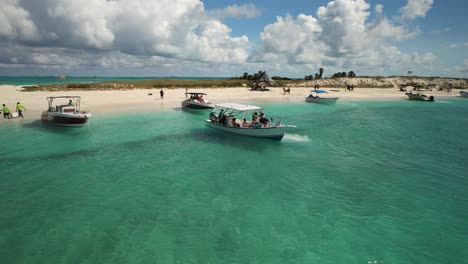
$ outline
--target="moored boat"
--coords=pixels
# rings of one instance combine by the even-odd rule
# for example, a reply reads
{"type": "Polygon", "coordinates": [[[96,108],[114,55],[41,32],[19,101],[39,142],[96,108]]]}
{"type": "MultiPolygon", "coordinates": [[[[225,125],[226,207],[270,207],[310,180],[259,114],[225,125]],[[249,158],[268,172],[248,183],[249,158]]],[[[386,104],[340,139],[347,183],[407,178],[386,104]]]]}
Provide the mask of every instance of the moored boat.
{"type": "Polygon", "coordinates": [[[323,97],[318,94],[321,94],[328,93],[324,90],[311,90],[311,92],[309,96],[305,98],[305,100],[306,102],[324,104],[335,104],[339,97],[323,97]]]}
{"type": "Polygon", "coordinates": [[[221,111],[217,112],[211,112],[209,119],[205,120],[207,126],[221,131],[241,135],[253,137],[273,139],[278,140],[282,139],[287,129],[296,126],[287,125],[283,125],[281,119],[272,125],[272,120],[262,116],[258,122],[253,121],[249,123],[240,124],[235,120],[244,120],[251,112],[264,110],[263,108],[256,106],[233,103],[221,103],[214,106],[221,111]]]}
{"type": "Polygon", "coordinates": [[[408,96],[409,100],[422,101],[433,101],[435,100],[434,96],[430,96],[428,97],[424,94],[421,92],[414,93],[410,92],[408,93],[404,93],[408,96]]]}
{"type": "Polygon", "coordinates": [[[460,91],[460,96],[463,97],[468,98],[468,92],[462,91],[460,91]]]}
{"type": "Polygon", "coordinates": [[[49,108],[48,106],[48,110],[43,112],[41,118],[42,121],[48,123],[61,126],[82,126],[87,123],[92,114],[86,112],[80,111],[80,105],[81,97],[77,96],[59,96],[57,97],[47,97],[49,108]],[[62,99],[69,100],[67,104],[54,104],[54,101],[58,99],[60,100],[62,99]]]}
{"type": "Polygon", "coordinates": [[[190,95],[190,98],[186,99],[187,100],[182,101],[182,106],[183,108],[192,109],[196,109],[200,110],[207,109],[213,109],[214,105],[207,100],[206,100],[202,97],[207,94],[204,93],[194,92],[187,92],[186,95],[190,95]]]}

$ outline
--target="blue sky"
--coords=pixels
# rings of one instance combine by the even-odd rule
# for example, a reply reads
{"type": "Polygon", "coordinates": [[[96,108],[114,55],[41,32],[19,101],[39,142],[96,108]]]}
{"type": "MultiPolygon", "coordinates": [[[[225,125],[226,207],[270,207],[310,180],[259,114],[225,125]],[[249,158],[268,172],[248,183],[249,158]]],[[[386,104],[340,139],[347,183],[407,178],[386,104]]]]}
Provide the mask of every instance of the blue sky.
{"type": "Polygon", "coordinates": [[[354,70],[358,75],[403,75],[409,70],[420,76],[439,76],[468,77],[468,45],[467,18],[464,13],[467,8],[468,0],[296,0],[287,1],[185,0],[85,0],[81,1],[65,0],[0,0],[0,75],[41,75],[106,76],[234,76],[266,69],[271,75],[298,77],[315,74],[320,67],[325,68],[325,77],[337,72],[354,70]]]}

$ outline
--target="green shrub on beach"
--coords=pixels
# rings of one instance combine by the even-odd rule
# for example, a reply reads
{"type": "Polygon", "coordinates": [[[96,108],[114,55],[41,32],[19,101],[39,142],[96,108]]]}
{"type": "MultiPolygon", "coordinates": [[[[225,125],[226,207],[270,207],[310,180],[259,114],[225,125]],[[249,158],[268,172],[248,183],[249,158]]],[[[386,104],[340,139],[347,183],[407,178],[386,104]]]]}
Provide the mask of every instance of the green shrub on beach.
{"type": "Polygon", "coordinates": [[[85,83],[81,83],[77,84],[67,84],[66,88],[80,88],[78,89],[87,88],[85,89],[90,88],[93,86],[91,84],[85,83]]]}
{"type": "Polygon", "coordinates": [[[25,89],[22,91],[29,92],[38,91],[40,90],[38,86],[24,86],[21,88],[25,89]]]}
{"type": "Polygon", "coordinates": [[[417,88],[423,88],[426,86],[423,84],[414,82],[410,82],[409,85],[414,87],[417,88]]]}

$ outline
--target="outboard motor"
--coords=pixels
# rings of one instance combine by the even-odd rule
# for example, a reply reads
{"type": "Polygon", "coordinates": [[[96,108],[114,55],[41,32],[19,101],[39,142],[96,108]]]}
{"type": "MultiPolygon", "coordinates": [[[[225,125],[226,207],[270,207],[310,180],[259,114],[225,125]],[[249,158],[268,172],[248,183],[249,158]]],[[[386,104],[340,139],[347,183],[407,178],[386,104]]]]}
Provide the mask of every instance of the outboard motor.
{"type": "Polygon", "coordinates": [[[434,96],[430,96],[429,99],[429,101],[434,101],[434,96]]]}
{"type": "Polygon", "coordinates": [[[217,123],[219,121],[218,116],[219,115],[215,112],[211,112],[209,116],[209,118],[212,122],[216,122],[217,123]]]}

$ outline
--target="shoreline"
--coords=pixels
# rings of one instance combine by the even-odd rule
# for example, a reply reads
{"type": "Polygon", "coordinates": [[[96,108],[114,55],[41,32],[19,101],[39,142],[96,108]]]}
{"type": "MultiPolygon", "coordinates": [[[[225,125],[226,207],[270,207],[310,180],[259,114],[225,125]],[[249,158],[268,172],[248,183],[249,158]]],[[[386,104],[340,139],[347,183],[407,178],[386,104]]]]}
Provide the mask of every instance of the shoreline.
{"type": "MultiPolygon", "coordinates": [[[[165,89],[164,99],[160,99],[159,89],[108,90],[104,91],[46,91],[24,92],[22,86],[6,85],[0,85],[0,89],[2,93],[1,104],[6,104],[14,113],[16,102],[21,102],[27,110],[23,120],[38,119],[40,115],[47,107],[46,97],[68,95],[81,96],[81,110],[90,112],[91,114],[99,112],[111,112],[140,111],[163,112],[181,108],[181,102],[186,99],[186,88],[177,88],[165,89]]],[[[206,99],[213,103],[230,102],[235,102],[251,104],[258,103],[298,103],[303,102],[313,88],[307,87],[291,87],[291,94],[283,94],[282,88],[270,88],[270,91],[251,91],[246,87],[236,88],[210,88],[190,89],[188,90],[207,93],[206,99]]],[[[319,89],[329,92],[322,97],[331,96],[341,97],[338,102],[377,100],[401,100],[407,98],[404,93],[395,88],[356,88],[352,92],[346,91],[342,88],[330,87],[324,87],[319,89]]],[[[460,97],[457,89],[449,93],[445,91],[428,91],[423,93],[432,95],[436,98],[451,98],[460,97]]]]}

